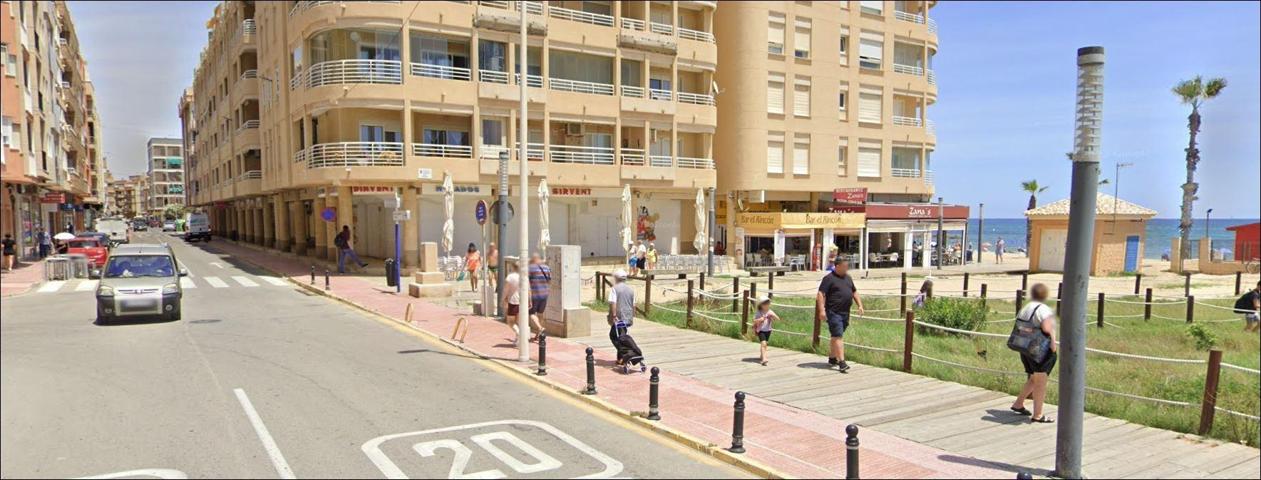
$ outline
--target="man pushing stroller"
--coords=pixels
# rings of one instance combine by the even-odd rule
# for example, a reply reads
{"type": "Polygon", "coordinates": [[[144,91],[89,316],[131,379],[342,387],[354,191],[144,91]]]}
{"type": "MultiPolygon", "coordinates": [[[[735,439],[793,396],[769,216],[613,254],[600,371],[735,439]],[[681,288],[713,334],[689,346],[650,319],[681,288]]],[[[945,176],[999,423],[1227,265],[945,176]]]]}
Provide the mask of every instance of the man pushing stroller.
{"type": "Polygon", "coordinates": [[[628,328],[633,325],[635,294],[634,290],[626,283],[627,273],[621,269],[617,269],[613,274],[614,284],[608,299],[609,309],[607,320],[610,327],[609,337],[617,352],[617,365],[621,367],[623,373],[629,373],[633,365],[637,365],[642,373],[646,368],[642,352],[628,332],[628,328]]]}

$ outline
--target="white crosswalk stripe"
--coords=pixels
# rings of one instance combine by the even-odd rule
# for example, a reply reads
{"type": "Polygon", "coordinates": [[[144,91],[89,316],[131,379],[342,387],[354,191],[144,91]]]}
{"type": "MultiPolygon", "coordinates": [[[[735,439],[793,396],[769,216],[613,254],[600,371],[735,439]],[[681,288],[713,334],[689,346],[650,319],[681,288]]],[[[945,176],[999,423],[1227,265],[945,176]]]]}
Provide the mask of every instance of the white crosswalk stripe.
{"type": "Polygon", "coordinates": [[[75,291],[90,291],[95,289],[99,282],[96,280],[83,280],[76,286],[75,291]]]}
{"type": "Polygon", "coordinates": [[[49,293],[56,292],[66,284],[66,281],[51,281],[47,282],[39,288],[38,292],[43,293],[49,293]]]}
{"type": "Polygon", "coordinates": [[[248,277],[244,276],[232,276],[233,280],[245,287],[256,287],[260,285],[255,282],[248,277]]]}
{"type": "Polygon", "coordinates": [[[227,288],[228,284],[222,280],[217,277],[211,276],[200,277],[215,288],[227,288]]]}
{"type": "Polygon", "coordinates": [[[276,277],[266,276],[262,276],[261,279],[270,284],[274,286],[287,286],[287,282],[284,280],[276,277]]]}
{"type": "Polygon", "coordinates": [[[196,284],[191,278],[185,277],[180,280],[182,289],[190,289],[197,288],[196,284]]]}

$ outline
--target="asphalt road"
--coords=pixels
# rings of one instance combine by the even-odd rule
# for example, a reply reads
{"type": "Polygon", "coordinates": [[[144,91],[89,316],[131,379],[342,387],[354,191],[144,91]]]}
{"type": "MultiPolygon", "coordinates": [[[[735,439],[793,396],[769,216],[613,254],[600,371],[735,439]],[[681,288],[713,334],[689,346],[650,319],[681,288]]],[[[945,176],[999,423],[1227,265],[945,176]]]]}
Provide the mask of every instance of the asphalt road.
{"type": "Polygon", "coordinates": [[[588,475],[659,478],[747,476],[742,472],[627,426],[623,421],[492,369],[484,362],[414,336],[350,308],[304,291],[212,251],[215,245],[192,246],[157,232],[140,234],[140,241],[167,240],[191,275],[185,279],[182,322],[145,321],[95,326],[92,283],[78,280],[52,285],[2,301],[0,318],[0,477],[73,477],[107,475],[141,477],[351,477],[453,477],[460,473],[484,477],[568,478],[588,475]]]}

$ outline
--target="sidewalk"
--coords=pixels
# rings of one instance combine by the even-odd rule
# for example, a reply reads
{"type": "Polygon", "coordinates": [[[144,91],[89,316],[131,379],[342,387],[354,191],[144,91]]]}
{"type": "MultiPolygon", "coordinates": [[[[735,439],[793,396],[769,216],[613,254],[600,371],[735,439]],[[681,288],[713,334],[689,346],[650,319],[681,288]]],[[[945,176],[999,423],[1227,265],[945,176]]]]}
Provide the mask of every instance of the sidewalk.
{"type": "Polygon", "coordinates": [[[20,264],[16,264],[13,272],[0,271],[0,297],[6,297],[27,292],[43,280],[43,270],[42,261],[37,261],[33,262],[23,262],[20,264]]]}
{"type": "MultiPolygon", "coordinates": [[[[735,390],[663,368],[660,393],[661,422],[642,422],[727,461],[748,462],[745,466],[768,475],[807,478],[842,478],[845,474],[844,420],[750,395],[747,400],[744,443],[748,452],[738,456],[721,450],[731,444],[731,424],[735,390]]],[[[435,336],[448,338],[459,318],[467,318],[469,327],[463,348],[532,376],[535,364],[519,364],[511,333],[505,325],[393,292],[375,279],[334,275],[328,295],[402,322],[408,304],[413,307],[411,326],[435,336]]],[[[860,431],[862,476],[871,478],[1014,478],[1012,470],[865,428],[860,431]]],[[[637,412],[638,416],[647,410],[648,374],[621,375],[612,370],[614,357],[601,333],[590,343],[597,348],[597,399],[588,399],[618,413],[637,412]]],[[[585,386],[585,344],[569,339],[551,338],[548,342],[548,377],[532,377],[572,394],[585,386]]],[[[288,277],[299,284],[308,285],[310,261],[223,242],[207,246],[288,277]]],[[[323,279],[318,277],[313,289],[323,292],[323,279]]],[[[743,350],[753,348],[748,344],[739,345],[743,350]]]]}

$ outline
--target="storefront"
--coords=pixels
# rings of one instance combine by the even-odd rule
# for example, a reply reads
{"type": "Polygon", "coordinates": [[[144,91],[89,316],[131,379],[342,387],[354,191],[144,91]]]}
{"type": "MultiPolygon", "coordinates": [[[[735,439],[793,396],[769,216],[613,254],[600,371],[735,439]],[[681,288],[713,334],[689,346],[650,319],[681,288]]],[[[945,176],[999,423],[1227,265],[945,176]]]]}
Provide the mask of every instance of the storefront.
{"type": "Polygon", "coordinates": [[[833,238],[844,235],[861,235],[865,219],[864,213],[836,212],[743,212],[736,214],[735,231],[737,248],[732,252],[742,267],[759,266],[791,266],[801,269],[819,266],[816,238],[833,238]]]}
{"type": "Polygon", "coordinates": [[[916,265],[926,268],[937,264],[935,250],[940,219],[940,228],[946,239],[942,250],[946,265],[958,264],[969,261],[967,252],[969,248],[966,244],[969,207],[961,205],[869,203],[860,205],[835,205],[833,209],[840,212],[865,213],[866,225],[858,258],[862,268],[899,268],[909,269],[916,265]]]}

